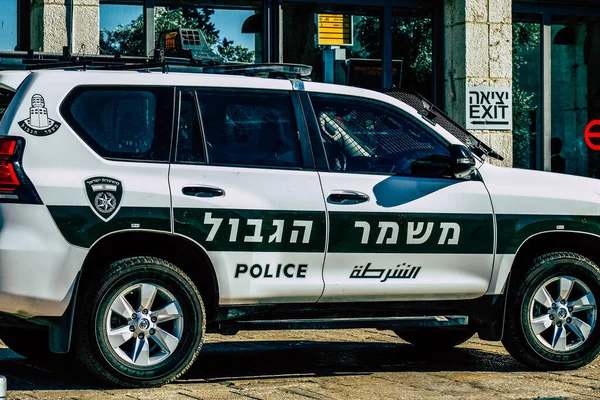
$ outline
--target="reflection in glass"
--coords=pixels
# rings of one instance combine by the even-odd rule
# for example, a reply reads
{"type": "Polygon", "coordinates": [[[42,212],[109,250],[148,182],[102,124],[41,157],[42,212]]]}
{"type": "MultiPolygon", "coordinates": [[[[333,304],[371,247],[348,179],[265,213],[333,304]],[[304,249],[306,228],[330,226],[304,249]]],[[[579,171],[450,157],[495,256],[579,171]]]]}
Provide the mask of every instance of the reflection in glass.
{"type": "Polygon", "coordinates": [[[15,50],[17,43],[17,0],[0,0],[0,50],[15,50]]]}
{"type": "Polygon", "coordinates": [[[392,39],[393,43],[392,58],[395,60],[402,60],[402,77],[401,86],[402,88],[414,90],[430,100],[433,100],[434,89],[433,74],[433,34],[431,13],[429,12],[416,16],[410,16],[415,12],[399,9],[394,11],[395,15],[392,20],[392,39]]]}
{"type": "Polygon", "coordinates": [[[332,83],[347,84],[348,78],[348,71],[347,60],[352,58],[367,59],[380,59],[382,54],[382,37],[380,27],[379,9],[375,7],[363,7],[364,15],[350,14],[343,9],[322,11],[315,7],[310,7],[303,5],[283,4],[283,61],[287,63],[298,63],[313,66],[312,80],[320,82],[324,81],[325,69],[332,68],[334,78],[332,83]],[[318,27],[319,21],[319,14],[326,15],[349,15],[351,19],[353,38],[351,45],[343,46],[329,46],[319,45],[318,27]],[[325,66],[323,54],[325,50],[338,48],[333,65],[325,66]]]}
{"type": "MultiPolygon", "coordinates": [[[[257,15],[257,11],[249,9],[240,10],[232,9],[197,8],[175,8],[155,7],[155,21],[156,41],[162,31],[180,28],[190,28],[201,29],[212,49],[227,61],[250,62],[260,62],[262,57],[260,51],[262,47],[262,24],[257,28],[256,20],[262,21],[262,17],[258,18],[251,18],[257,15]]],[[[100,50],[101,54],[144,55],[144,39],[143,8],[139,6],[114,5],[102,4],[100,11],[100,23],[101,29],[100,50]]]]}
{"type": "Polygon", "coordinates": [[[552,92],[552,120],[551,161],[552,171],[576,175],[600,178],[600,154],[586,145],[584,138],[584,131],[589,122],[600,117],[600,21],[584,18],[563,18],[555,16],[551,30],[552,38],[552,62],[551,66],[552,92]]]}
{"type": "MultiPolygon", "coordinates": [[[[381,77],[381,61],[384,47],[381,16],[383,9],[375,7],[361,7],[352,9],[338,8],[322,10],[316,6],[310,7],[305,5],[283,4],[283,62],[307,64],[313,66],[312,80],[325,81],[324,50],[337,48],[333,83],[354,85],[364,87],[373,87],[372,83],[381,77]],[[319,46],[318,28],[320,15],[351,15],[352,21],[353,44],[346,46],[319,46]],[[362,79],[349,79],[361,74],[355,73],[359,69],[367,74],[378,74],[368,79],[365,75],[362,79]],[[365,60],[375,60],[374,62],[354,61],[354,59],[365,60]]],[[[418,11],[401,9],[393,9],[392,36],[393,82],[394,86],[415,90],[428,98],[433,98],[433,72],[432,51],[433,43],[431,11],[423,10],[418,11]]],[[[379,82],[377,88],[382,87],[379,82]]]]}
{"type": "Polygon", "coordinates": [[[540,88],[540,57],[541,53],[540,36],[540,24],[536,22],[521,22],[513,21],[513,166],[517,168],[537,169],[538,139],[540,88]]]}

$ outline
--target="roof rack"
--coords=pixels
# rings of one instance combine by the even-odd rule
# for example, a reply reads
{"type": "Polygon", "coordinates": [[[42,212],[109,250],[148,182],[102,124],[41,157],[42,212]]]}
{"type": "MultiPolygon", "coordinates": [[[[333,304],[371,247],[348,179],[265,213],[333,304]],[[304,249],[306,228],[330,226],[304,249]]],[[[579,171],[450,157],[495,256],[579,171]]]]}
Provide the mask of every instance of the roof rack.
{"type": "Polygon", "coordinates": [[[112,55],[72,55],[65,46],[62,54],[54,53],[37,53],[32,51],[0,52],[0,70],[42,70],[51,69],[74,70],[120,70],[177,72],[223,74],[253,76],[258,77],[309,80],[312,72],[312,67],[298,64],[260,64],[227,62],[210,58],[206,60],[200,59],[180,57],[169,57],[165,55],[163,50],[155,50],[151,57],[112,55]]]}
{"type": "Polygon", "coordinates": [[[475,154],[482,158],[487,156],[501,161],[505,159],[502,156],[458,124],[454,121],[427,99],[418,93],[414,91],[406,89],[383,89],[381,92],[405,103],[416,109],[423,118],[434,125],[438,124],[462,142],[466,144],[475,154]]]}

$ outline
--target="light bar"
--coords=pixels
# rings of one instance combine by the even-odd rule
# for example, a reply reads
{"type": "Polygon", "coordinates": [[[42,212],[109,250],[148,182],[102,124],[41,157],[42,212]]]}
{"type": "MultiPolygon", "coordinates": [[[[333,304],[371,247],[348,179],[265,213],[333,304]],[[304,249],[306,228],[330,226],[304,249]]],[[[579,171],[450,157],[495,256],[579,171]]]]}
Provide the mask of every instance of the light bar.
{"type": "Polygon", "coordinates": [[[228,65],[222,65],[202,68],[202,72],[206,73],[221,74],[230,74],[255,76],[275,74],[295,75],[302,77],[309,77],[312,72],[312,67],[307,65],[295,64],[232,64],[228,65]]]}

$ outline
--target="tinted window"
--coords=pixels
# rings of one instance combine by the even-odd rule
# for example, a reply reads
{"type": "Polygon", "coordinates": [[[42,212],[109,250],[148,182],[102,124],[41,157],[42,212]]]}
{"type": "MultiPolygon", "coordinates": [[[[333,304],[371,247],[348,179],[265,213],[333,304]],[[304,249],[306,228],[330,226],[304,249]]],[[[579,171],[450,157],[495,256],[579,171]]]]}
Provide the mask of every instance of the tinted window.
{"type": "Polygon", "coordinates": [[[243,166],[296,168],[301,166],[298,135],[291,102],[288,94],[256,92],[233,92],[197,91],[208,155],[209,164],[243,166]]]}
{"type": "Polygon", "coordinates": [[[5,89],[0,89],[0,120],[1,120],[12,99],[14,96],[15,92],[5,89]]]}
{"type": "Polygon", "coordinates": [[[383,105],[379,106],[369,102],[340,97],[311,95],[319,127],[331,170],[341,172],[384,173],[403,175],[438,175],[443,175],[450,166],[451,160],[449,148],[430,132],[420,125],[409,116],[402,113],[393,111],[383,105]]]}
{"type": "Polygon", "coordinates": [[[201,134],[194,92],[183,92],[181,95],[181,102],[179,119],[176,161],[184,163],[201,163],[205,162],[204,151],[204,145],[201,134]]]}
{"type": "Polygon", "coordinates": [[[165,162],[169,160],[170,142],[172,126],[173,104],[173,88],[102,88],[82,87],[75,90],[68,98],[61,110],[66,120],[87,144],[103,157],[119,159],[129,159],[165,162]]]}

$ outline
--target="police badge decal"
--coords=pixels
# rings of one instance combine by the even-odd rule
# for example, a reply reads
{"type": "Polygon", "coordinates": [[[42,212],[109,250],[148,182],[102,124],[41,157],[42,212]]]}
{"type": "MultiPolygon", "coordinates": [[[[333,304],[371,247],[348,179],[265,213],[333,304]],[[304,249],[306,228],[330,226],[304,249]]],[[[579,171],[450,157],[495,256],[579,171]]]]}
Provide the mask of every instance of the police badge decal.
{"type": "Polygon", "coordinates": [[[123,187],[121,182],[115,179],[106,177],[93,177],[85,180],[85,190],[92,209],[97,216],[105,222],[107,222],[113,218],[120,209],[123,192],[123,187]]]}
{"type": "Polygon", "coordinates": [[[19,125],[25,132],[35,136],[47,136],[56,132],[61,125],[59,122],[49,118],[44,98],[39,94],[32,95],[31,106],[29,112],[29,118],[18,122],[19,125]]]}

